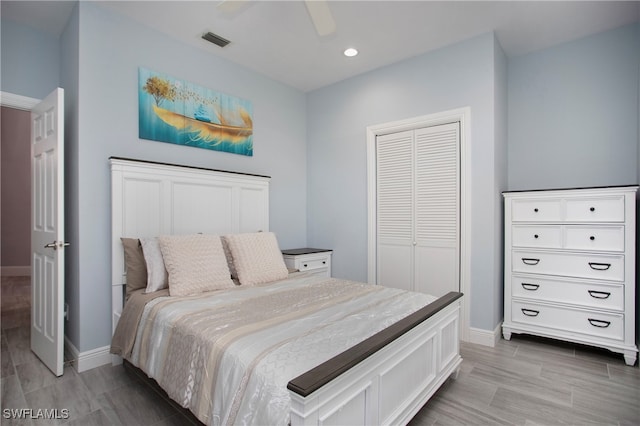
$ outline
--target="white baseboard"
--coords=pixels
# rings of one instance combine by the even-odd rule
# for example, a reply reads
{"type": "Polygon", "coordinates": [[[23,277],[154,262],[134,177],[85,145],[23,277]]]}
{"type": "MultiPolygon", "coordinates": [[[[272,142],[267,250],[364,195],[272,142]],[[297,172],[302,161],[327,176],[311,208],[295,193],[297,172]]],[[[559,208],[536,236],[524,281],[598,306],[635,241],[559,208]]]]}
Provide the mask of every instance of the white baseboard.
{"type": "Polygon", "coordinates": [[[72,358],[73,359],[72,364],[78,373],[79,373],[108,364],[112,364],[112,356],[110,352],[110,346],[106,346],[83,352],[79,352],[77,348],[73,345],[69,339],[65,335],[65,346],[72,358]]]}
{"type": "Polygon", "coordinates": [[[2,266],[0,269],[0,276],[31,276],[31,266],[2,266]]]}
{"type": "Polygon", "coordinates": [[[469,338],[469,342],[472,343],[490,347],[495,347],[496,343],[500,340],[501,336],[501,323],[492,331],[484,330],[482,329],[470,328],[469,338]]]}

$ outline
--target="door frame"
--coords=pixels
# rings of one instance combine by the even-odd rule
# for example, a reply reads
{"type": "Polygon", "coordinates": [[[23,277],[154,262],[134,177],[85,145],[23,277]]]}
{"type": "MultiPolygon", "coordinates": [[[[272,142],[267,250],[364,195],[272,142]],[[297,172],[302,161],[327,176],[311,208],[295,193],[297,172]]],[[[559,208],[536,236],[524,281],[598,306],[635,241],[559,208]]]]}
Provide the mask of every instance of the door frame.
{"type": "Polygon", "coordinates": [[[0,94],[0,106],[3,106],[21,110],[29,111],[39,103],[41,102],[41,99],[32,98],[14,94],[2,91],[0,94]]]}
{"type": "Polygon", "coordinates": [[[460,122],[460,291],[464,294],[460,319],[460,336],[462,341],[470,341],[470,312],[471,290],[470,281],[471,259],[470,255],[471,231],[471,185],[470,144],[471,138],[470,123],[471,107],[464,107],[433,114],[380,124],[366,127],[367,151],[368,212],[368,283],[376,284],[377,259],[376,252],[377,243],[376,230],[376,207],[377,203],[376,190],[376,137],[382,135],[455,122],[460,122]]]}
{"type": "MultiPolygon", "coordinates": [[[[39,99],[31,98],[2,91],[0,91],[0,106],[30,112],[32,108],[42,101],[39,99]]],[[[7,275],[13,275],[13,271],[22,276],[31,276],[31,270],[30,266],[8,267],[3,267],[0,273],[3,276],[7,271],[7,275]]]]}

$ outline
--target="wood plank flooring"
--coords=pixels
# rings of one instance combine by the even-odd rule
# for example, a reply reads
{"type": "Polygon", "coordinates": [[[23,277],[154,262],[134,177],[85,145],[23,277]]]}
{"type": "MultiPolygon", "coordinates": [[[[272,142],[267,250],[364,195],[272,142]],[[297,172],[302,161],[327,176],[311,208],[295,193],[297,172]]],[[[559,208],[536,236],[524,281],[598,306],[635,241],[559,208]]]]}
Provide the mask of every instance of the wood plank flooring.
{"type": "MultiPolygon", "coordinates": [[[[551,340],[515,335],[511,341],[501,340],[495,348],[465,343],[460,344],[463,362],[457,379],[449,379],[411,422],[411,426],[453,425],[640,425],[640,368],[625,366],[622,356],[601,350],[551,340]]],[[[62,377],[56,379],[29,349],[29,326],[28,303],[23,299],[29,294],[16,279],[2,278],[1,346],[1,400],[0,425],[38,425],[192,425],[192,420],[184,416],[161,395],[120,366],[103,366],[80,374],[68,365],[62,377]],[[54,420],[5,418],[5,410],[18,408],[47,409],[69,409],[69,418],[54,420]]]]}

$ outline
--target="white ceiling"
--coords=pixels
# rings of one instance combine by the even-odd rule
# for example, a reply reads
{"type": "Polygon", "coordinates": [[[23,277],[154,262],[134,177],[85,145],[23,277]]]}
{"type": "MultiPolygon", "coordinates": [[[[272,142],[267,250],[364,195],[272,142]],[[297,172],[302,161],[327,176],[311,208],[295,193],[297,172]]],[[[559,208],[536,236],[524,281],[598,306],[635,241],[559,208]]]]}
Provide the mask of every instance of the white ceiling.
{"type": "MultiPolygon", "coordinates": [[[[640,21],[640,1],[351,1],[329,0],[329,6],[337,26],[337,32],[323,37],[318,36],[302,1],[248,1],[234,12],[226,12],[218,6],[221,1],[99,1],[102,6],[179,40],[247,67],[303,91],[310,91],[371,70],[488,32],[493,31],[508,57],[513,57],[635,22],[640,21]],[[226,48],[220,48],[201,39],[201,35],[209,30],[232,41],[226,48]],[[341,52],[347,47],[356,47],[361,53],[353,58],[345,58],[341,52]]],[[[74,2],[54,1],[3,1],[1,5],[2,17],[20,22],[56,35],[60,34],[72,10],[74,2]]]]}

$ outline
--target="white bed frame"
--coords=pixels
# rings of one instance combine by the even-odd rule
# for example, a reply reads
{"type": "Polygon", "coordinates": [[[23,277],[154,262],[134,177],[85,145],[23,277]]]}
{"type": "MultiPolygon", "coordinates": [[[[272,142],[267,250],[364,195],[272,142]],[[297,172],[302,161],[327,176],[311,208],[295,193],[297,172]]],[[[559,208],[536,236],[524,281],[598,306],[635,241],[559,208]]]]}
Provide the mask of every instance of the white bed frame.
{"type": "MultiPolygon", "coordinates": [[[[428,317],[403,325],[403,330],[389,328],[354,348],[289,383],[292,402],[291,425],[354,424],[405,424],[414,416],[447,378],[457,372],[462,359],[459,354],[459,328],[460,294],[455,294],[445,302],[443,297],[437,311],[428,313],[428,317]]],[[[121,237],[136,238],[172,234],[204,233],[217,234],[264,231],[269,230],[269,177],[118,158],[111,158],[112,192],[112,306],[114,331],[122,311],[126,278],[121,237]]],[[[119,364],[123,360],[115,355],[112,363],[119,364]]]]}

